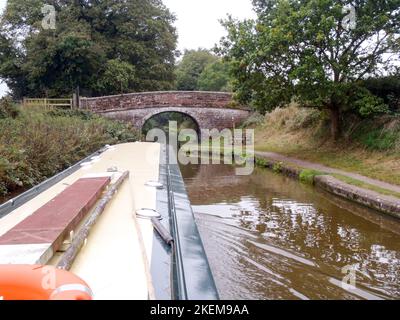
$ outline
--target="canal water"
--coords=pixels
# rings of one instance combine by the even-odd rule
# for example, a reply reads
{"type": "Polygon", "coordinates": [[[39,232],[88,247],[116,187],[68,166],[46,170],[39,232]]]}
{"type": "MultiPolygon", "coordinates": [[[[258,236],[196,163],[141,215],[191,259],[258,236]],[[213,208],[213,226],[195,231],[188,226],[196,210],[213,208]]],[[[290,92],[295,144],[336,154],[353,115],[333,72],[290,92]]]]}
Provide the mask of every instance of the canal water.
{"type": "Polygon", "coordinates": [[[256,169],[252,176],[236,176],[234,168],[228,165],[192,165],[181,167],[200,232],[220,295],[222,299],[400,299],[400,223],[378,213],[336,197],[265,169],[256,169]]]}

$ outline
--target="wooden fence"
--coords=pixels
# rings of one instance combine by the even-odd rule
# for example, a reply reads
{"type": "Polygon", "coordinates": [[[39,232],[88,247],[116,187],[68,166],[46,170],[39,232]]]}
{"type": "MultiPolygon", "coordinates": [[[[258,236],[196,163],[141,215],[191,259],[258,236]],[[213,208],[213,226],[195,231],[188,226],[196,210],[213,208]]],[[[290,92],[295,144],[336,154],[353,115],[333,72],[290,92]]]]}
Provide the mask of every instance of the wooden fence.
{"type": "Polygon", "coordinates": [[[42,107],[46,109],[55,108],[65,108],[72,109],[73,107],[73,99],[50,99],[46,98],[42,99],[32,98],[24,98],[23,101],[23,106],[26,107],[42,107]]]}

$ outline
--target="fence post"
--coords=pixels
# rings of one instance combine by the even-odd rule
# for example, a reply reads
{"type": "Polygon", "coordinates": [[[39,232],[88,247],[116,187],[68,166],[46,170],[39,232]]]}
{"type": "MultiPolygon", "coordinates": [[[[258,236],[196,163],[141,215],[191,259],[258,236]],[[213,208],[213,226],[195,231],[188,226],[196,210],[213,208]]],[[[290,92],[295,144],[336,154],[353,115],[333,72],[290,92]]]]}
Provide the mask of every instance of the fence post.
{"type": "Polygon", "coordinates": [[[75,103],[76,103],[75,107],[78,109],[80,109],[80,89],[79,85],[78,85],[75,90],[75,94],[76,98],[75,103]]]}
{"type": "Polygon", "coordinates": [[[71,101],[71,109],[74,108],[74,109],[78,109],[79,107],[79,101],[78,103],[79,98],[76,93],[73,93],[73,97],[71,101]]]}

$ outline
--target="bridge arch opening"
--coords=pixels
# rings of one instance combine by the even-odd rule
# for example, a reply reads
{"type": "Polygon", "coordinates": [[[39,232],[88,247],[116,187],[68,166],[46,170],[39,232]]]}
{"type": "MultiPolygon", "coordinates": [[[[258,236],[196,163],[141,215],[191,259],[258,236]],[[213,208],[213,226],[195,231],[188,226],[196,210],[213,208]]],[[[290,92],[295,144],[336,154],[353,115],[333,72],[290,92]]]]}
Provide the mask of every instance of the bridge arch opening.
{"type": "Polygon", "coordinates": [[[201,130],[200,126],[198,122],[195,118],[188,114],[183,112],[177,111],[167,111],[158,113],[151,116],[145,121],[141,131],[145,138],[147,134],[150,130],[157,128],[165,132],[167,137],[168,137],[170,129],[170,122],[174,120],[177,124],[177,135],[182,130],[187,129],[191,129],[197,132],[199,138],[200,138],[201,130]]]}

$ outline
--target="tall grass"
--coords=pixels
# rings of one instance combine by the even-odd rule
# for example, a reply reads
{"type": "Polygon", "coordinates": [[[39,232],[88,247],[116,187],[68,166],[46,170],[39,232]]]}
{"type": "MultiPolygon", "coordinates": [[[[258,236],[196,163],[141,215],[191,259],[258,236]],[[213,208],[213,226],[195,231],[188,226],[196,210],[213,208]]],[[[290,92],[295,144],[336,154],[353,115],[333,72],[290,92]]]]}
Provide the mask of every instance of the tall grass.
{"type": "Polygon", "coordinates": [[[316,109],[308,108],[300,108],[297,104],[293,103],[286,107],[278,108],[269,113],[266,114],[264,122],[263,127],[268,130],[276,130],[287,133],[296,132],[303,129],[317,129],[318,126],[322,125],[326,126],[326,117],[322,111],[316,109]]]}
{"type": "MultiPolygon", "coordinates": [[[[400,153],[400,117],[395,115],[391,116],[387,115],[370,119],[362,119],[349,114],[344,116],[343,123],[343,140],[355,146],[364,148],[371,151],[400,153]]],[[[330,139],[329,122],[329,117],[322,111],[316,109],[306,108],[300,108],[296,104],[292,104],[285,108],[278,108],[266,115],[261,125],[265,132],[296,135],[299,134],[308,135],[313,142],[318,141],[323,142],[330,139]]]]}
{"type": "Polygon", "coordinates": [[[400,117],[396,115],[387,115],[364,120],[352,114],[344,114],[343,119],[343,136],[341,140],[333,142],[330,137],[330,129],[329,116],[322,111],[308,108],[300,108],[293,104],[285,108],[276,109],[266,115],[263,123],[255,128],[255,137],[256,149],[260,151],[270,151],[301,159],[319,163],[332,167],[358,173],[377,179],[400,185],[400,117]]]}
{"type": "Polygon", "coordinates": [[[352,135],[353,140],[357,141],[370,150],[383,151],[391,151],[395,152],[400,153],[400,117],[396,116],[384,116],[386,117],[379,118],[372,120],[366,120],[360,123],[358,127],[352,135]]]}
{"type": "MultiPolygon", "coordinates": [[[[39,183],[77,162],[105,145],[138,140],[138,135],[130,125],[101,117],[87,112],[75,111],[45,111],[37,109],[23,109],[14,106],[13,116],[8,112],[9,116],[3,116],[0,120],[0,195],[5,196],[11,193],[22,191],[39,183]]],[[[0,109],[6,109],[1,107],[5,102],[0,102],[0,109]]]]}

